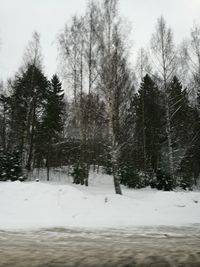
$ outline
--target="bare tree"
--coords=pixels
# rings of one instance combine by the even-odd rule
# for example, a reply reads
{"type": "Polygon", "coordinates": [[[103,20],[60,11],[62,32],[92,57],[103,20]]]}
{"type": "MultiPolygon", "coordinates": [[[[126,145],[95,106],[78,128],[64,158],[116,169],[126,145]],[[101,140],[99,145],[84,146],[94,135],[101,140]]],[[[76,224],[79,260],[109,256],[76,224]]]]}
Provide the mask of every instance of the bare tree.
{"type": "Polygon", "coordinates": [[[81,93],[83,85],[83,48],[84,44],[83,29],[84,24],[83,19],[76,16],[73,16],[71,24],[65,25],[64,31],[59,35],[59,43],[60,55],[62,70],[61,69],[63,78],[67,81],[69,88],[73,93],[74,103],[76,107],[78,95],[81,93]]]}
{"type": "MultiPolygon", "coordinates": [[[[78,168],[84,169],[84,165],[85,157],[84,149],[87,137],[87,133],[86,132],[87,128],[87,124],[85,120],[83,115],[84,103],[83,99],[84,89],[86,82],[86,74],[85,76],[87,66],[86,55],[86,46],[87,34],[85,22],[86,18],[74,16],[72,19],[71,25],[66,25],[63,33],[59,37],[60,50],[61,54],[61,59],[63,63],[62,70],[64,78],[68,83],[73,94],[73,102],[72,106],[74,121],[74,128],[76,128],[76,137],[80,142],[80,159],[78,164],[78,168]]],[[[89,77],[91,77],[91,54],[92,44],[90,44],[90,48],[89,50],[90,56],[88,61],[89,69],[89,77]]],[[[84,182],[84,177],[82,177],[83,172],[81,172],[80,182],[83,184],[84,182]]],[[[86,186],[88,183],[86,180],[86,186]]]]}
{"type": "MultiPolygon", "coordinates": [[[[99,17],[99,9],[97,5],[94,1],[89,1],[86,13],[84,17],[73,17],[71,24],[65,26],[65,30],[59,37],[60,50],[63,63],[62,69],[64,77],[70,86],[73,93],[73,100],[74,98],[73,108],[75,116],[75,126],[77,129],[78,138],[80,139],[80,168],[85,168],[85,163],[87,166],[86,172],[89,173],[89,164],[84,149],[87,145],[89,137],[89,125],[91,120],[90,115],[90,98],[92,101],[92,94],[97,89],[98,73],[97,68],[99,57],[99,50],[97,34],[99,27],[98,21],[99,17]],[[84,115],[87,108],[87,116],[84,115]],[[84,97],[87,92],[88,97],[84,97]],[[84,100],[87,98],[87,101],[84,100]]],[[[88,185],[88,176],[83,179],[81,177],[81,181],[88,185]]]]}
{"type": "Polygon", "coordinates": [[[200,25],[195,24],[191,30],[190,39],[184,40],[181,45],[180,50],[180,68],[183,73],[183,81],[185,81],[185,84],[189,85],[190,90],[189,93],[190,98],[195,105],[197,104],[196,102],[197,96],[197,92],[200,87],[200,25]]]}
{"type": "Polygon", "coordinates": [[[84,18],[85,42],[84,52],[86,65],[86,69],[88,88],[89,95],[92,91],[92,89],[95,91],[98,78],[98,65],[99,57],[100,53],[98,43],[98,33],[100,30],[101,25],[100,24],[100,10],[98,4],[92,0],[88,3],[88,7],[86,11],[86,14],[84,18]]]}
{"type": "Polygon", "coordinates": [[[36,30],[32,35],[32,40],[30,40],[26,48],[25,49],[23,57],[23,64],[22,68],[27,68],[28,65],[32,65],[40,69],[42,68],[42,61],[43,59],[41,49],[40,39],[40,35],[36,30]]]}
{"type": "Polygon", "coordinates": [[[129,75],[127,64],[127,53],[125,43],[125,38],[122,33],[122,25],[117,13],[117,0],[104,0],[102,10],[102,29],[99,40],[101,49],[101,76],[100,85],[106,101],[108,114],[109,124],[110,153],[111,162],[114,182],[115,190],[116,194],[122,194],[120,183],[119,168],[119,163],[120,149],[122,145],[120,142],[120,122],[121,112],[124,102],[124,101],[128,100],[124,97],[128,95],[128,88],[130,88],[130,84],[129,75]]]}
{"type": "MultiPolygon", "coordinates": [[[[90,1],[84,18],[80,18],[74,17],[72,23],[71,27],[66,26],[64,31],[60,36],[59,40],[62,58],[65,63],[64,68],[66,76],[70,83],[74,96],[75,111],[80,141],[81,150],[80,161],[87,162],[83,147],[87,144],[90,137],[92,117],[90,106],[90,102],[94,101],[94,93],[98,95],[100,93],[102,98],[105,99],[107,106],[107,112],[109,120],[110,153],[113,171],[115,190],[117,194],[121,194],[120,179],[118,169],[118,162],[121,144],[119,140],[120,132],[120,124],[123,102],[128,95],[128,91],[131,86],[129,69],[127,65],[127,52],[125,42],[124,34],[122,34],[122,24],[117,13],[117,0],[104,0],[100,7],[94,1],[90,1]],[[84,95],[84,100],[81,96],[87,92],[88,97],[84,95]]],[[[87,178],[84,183],[88,185],[87,178]]]]}
{"type": "Polygon", "coordinates": [[[148,53],[147,52],[144,48],[141,48],[138,52],[136,62],[136,68],[137,76],[140,83],[146,74],[151,74],[152,70],[152,69],[148,53]]]}
{"type": "Polygon", "coordinates": [[[173,37],[171,29],[167,27],[166,23],[163,17],[160,17],[158,20],[155,33],[152,35],[151,44],[151,48],[154,67],[159,76],[161,83],[161,87],[164,93],[165,99],[166,124],[166,131],[168,147],[169,167],[170,175],[174,180],[174,166],[172,136],[172,131],[170,113],[170,108],[168,90],[167,90],[170,82],[175,74],[177,65],[176,53],[173,42],[173,37]]]}

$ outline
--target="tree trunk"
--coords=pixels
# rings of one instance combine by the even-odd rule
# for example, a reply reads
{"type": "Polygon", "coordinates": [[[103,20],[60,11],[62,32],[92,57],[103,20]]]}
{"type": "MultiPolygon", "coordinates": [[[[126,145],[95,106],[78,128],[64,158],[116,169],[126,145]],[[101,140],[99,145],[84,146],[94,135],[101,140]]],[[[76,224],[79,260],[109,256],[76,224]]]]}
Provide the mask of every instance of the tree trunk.
{"type": "Polygon", "coordinates": [[[173,151],[172,142],[171,127],[170,116],[169,105],[167,101],[166,106],[166,118],[167,130],[166,128],[167,135],[168,147],[169,159],[170,175],[174,182],[175,177],[174,176],[174,166],[173,151]]]}
{"type": "Polygon", "coordinates": [[[47,163],[46,169],[47,167],[47,181],[50,181],[50,169],[49,164],[49,160],[48,158],[46,165],[47,163]]]}
{"type": "Polygon", "coordinates": [[[46,163],[47,177],[47,181],[50,181],[50,172],[49,159],[49,149],[48,149],[46,163]]]}
{"type": "Polygon", "coordinates": [[[142,120],[143,126],[142,124],[143,130],[143,155],[144,159],[143,157],[144,171],[146,177],[147,163],[146,165],[147,160],[146,147],[146,136],[145,121],[145,95],[143,92],[143,97],[142,110],[143,108],[142,113],[143,113],[142,116],[142,120]]]}
{"type": "Polygon", "coordinates": [[[111,145],[111,149],[110,153],[111,157],[111,162],[113,175],[113,179],[114,183],[115,193],[118,194],[122,195],[122,190],[121,190],[119,172],[118,167],[118,163],[119,153],[118,146],[116,140],[116,134],[114,130],[114,122],[113,118],[115,115],[114,116],[114,111],[111,104],[110,108],[109,117],[110,115],[109,122],[109,132],[111,145]]]}
{"type": "Polygon", "coordinates": [[[27,163],[26,167],[29,172],[31,170],[31,166],[33,155],[34,138],[35,126],[35,122],[36,120],[35,115],[36,117],[35,112],[36,107],[35,106],[35,102],[34,105],[33,110],[32,123],[31,128],[30,139],[30,143],[28,157],[27,163]]]}
{"type": "Polygon", "coordinates": [[[115,191],[116,194],[118,194],[122,195],[122,192],[120,184],[120,178],[118,170],[118,164],[117,155],[116,151],[112,151],[112,166],[113,176],[115,191]]]}

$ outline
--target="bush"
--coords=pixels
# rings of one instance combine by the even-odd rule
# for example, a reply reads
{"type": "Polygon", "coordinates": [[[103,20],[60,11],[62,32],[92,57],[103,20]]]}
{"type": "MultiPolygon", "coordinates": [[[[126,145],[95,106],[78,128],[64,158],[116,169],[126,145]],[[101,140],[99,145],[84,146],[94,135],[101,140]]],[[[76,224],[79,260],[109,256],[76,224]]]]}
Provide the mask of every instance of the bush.
{"type": "Polygon", "coordinates": [[[120,170],[121,179],[121,183],[129,187],[130,188],[140,188],[142,187],[142,183],[141,178],[137,171],[135,169],[133,165],[126,165],[128,166],[123,166],[120,170]]]}
{"type": "Polygon", "coordinates": [[[78,184],[84,185],[84,181],[88,178],[89,174],[88,171],[87,164],[84,163],[82,164],[77,163],[73,165],[71,174],[73,178],[73,183],[78,184]]]}
{"type": "Polygon", "coordinates": [[[169,174],[164,173],[161,169],[158,169],[156,175],[156,176],[153,181],[152,179],[150,186],[151,185],[152,188],[155,188],[159,190],[170,191],[172,191],[174,187],[174,183],[172,178],[171,178],[169,174]]]}
{"type": "Polygon", "coordinates": [[[180,181],[180,187],[185,190],[192,190],[192,185],[194,184],[193,181],[193,180],[190,175],[186,175],[182,177],[180,181]]]}

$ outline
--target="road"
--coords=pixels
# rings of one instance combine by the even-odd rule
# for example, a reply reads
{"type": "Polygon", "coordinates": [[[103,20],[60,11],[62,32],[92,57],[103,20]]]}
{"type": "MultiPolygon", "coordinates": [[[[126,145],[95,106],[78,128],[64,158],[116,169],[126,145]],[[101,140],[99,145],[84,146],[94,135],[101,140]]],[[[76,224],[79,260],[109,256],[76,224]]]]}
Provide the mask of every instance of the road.
{"type": "Polygon", "coordinates": [[[186,227],[144,227],[120,229],[91,230],[58,228],[34,230],[30,231],[0,231],[0,267],[62,267],[66,266],[75,267],[111,267],[133,267],[200,267],[200,224],[186,227]]]}

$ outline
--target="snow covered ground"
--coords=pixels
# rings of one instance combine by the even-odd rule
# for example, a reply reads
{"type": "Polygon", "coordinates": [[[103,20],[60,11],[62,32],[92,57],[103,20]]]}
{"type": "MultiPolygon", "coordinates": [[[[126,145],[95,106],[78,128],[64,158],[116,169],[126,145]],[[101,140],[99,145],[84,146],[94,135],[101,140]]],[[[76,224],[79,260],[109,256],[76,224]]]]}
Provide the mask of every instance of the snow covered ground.
{"type": "Polygon", "coordinates": [[[65,181],[57,176],[56,182],[47,183],[42,181],[38,182],[33,181],[25,182],[0,182],[0,229],[46,228],[47,227],[84,227],[88,228],[115,227],[154,226],[162,225],[171,226],[181,226],[191,224],[200,224],[200,192],[166,192],[149,189],[137,190],[128,189],[122,186],[123,196],[117,195],[114,193],[112,177],[107,175],[103,175],[91,174],[89,181],[90,184],[88,188],[84,186],[73,185],[70,178],[65,176],[65,181]]]}

